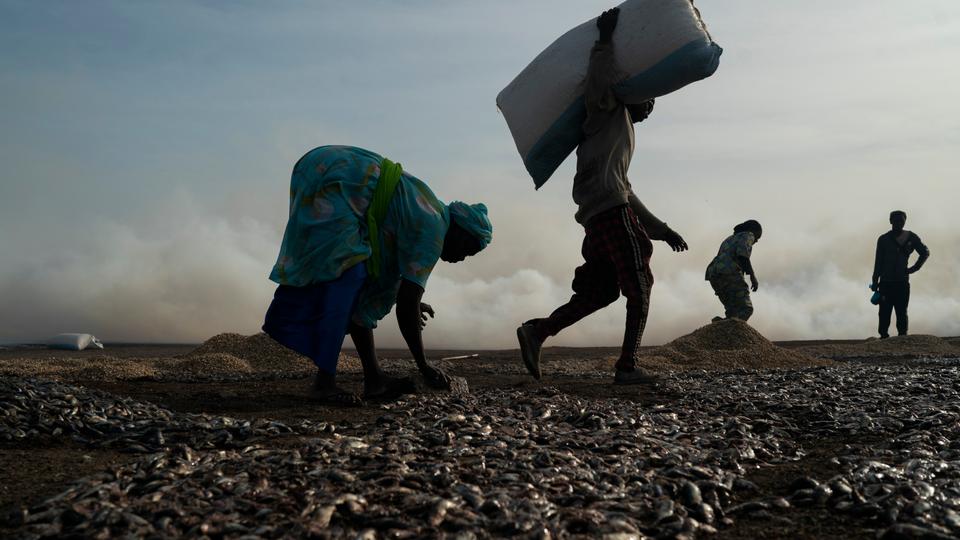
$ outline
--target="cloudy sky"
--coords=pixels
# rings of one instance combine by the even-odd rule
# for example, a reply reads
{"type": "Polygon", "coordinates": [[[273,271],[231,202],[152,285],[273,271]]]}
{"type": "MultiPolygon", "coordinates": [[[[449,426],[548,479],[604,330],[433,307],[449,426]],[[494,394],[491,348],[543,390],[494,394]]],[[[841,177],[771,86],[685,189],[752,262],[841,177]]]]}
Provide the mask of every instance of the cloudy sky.
{"type": "MultiPolygon", "coordinates": [[[[439,264],[424,295],[438,313],[425,334],[428,347],[513,348],[517,323],[546,313],[567,299],[583,233],[573,219],[571,158],[539,192],[534,190],[494,101],[497,94],[533,57],[559,35],[610,6],[600,1],[529,1],[185,2],[0,0],[0,342],[25,342],[62,332],[91,332],[108,341],[197,342],[222,331],[257,332],[274,287],[266,277],[275,259],[285,222],[290,168],[303,152],[325,143],[363,146],[400,161],[445,200],[484,201],[495,224],[494,242],[485,252],[458,265],[439,264]]],[[[875,334],[876,311],[867,302],[875,238],[888,228],[887,213],[896,207],[908,211],[908,225],[930,246],[933,257],[913,282],[910,329],[917,333],[960,335],[960,220],[957,173],[960,168],[960,4],[953,0],[788,1],[698,0],[697,5],[724,53],[715,76],[658,100],[653,116],[637,128],[637,151],[630,171],[635,190],[646,205],[687,238],[692,250],[679,255],[658,244],[653,261],[656,279],[645,343],[661,344],[694,329],[722,311],[702,272],[734,224],[751,217],[763,222],[765,233],[752,258],[761,283],[752,324],[773,339],[858,338],[875,334]]],[[[556,345],[618,345],[625,310],[621,300],[550,341],[556,345]]],[[[392,315],[376,334],[380,345],[402,345],[392,315]]]]}

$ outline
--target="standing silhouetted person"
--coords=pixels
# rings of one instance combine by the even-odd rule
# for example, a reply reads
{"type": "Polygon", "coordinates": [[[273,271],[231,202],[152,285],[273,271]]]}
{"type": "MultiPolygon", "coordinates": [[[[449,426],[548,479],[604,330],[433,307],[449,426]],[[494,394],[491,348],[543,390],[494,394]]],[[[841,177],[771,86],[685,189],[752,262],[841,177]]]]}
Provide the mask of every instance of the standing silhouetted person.
{"type": "Polygon", "coordinates": [[[910,294],[909,275],[919,270],[929,257],[929,250],[915,233],[905,230],[906,212],[898,210],[890,213],[891,231],[878,237],[871,288],[880,292],[879,315],[879,332],[881,339],[889,337],[888,331],[891,320],[891,311],[895,309],[897,319],[896,324],[898,335],[906,335],[908,331],[908,319],[907,310],[910,294]],[[909,266],[909,258],[915,250],[920,256],[913,266],[909,266]]]}
{"type": "MultiPolygon", "coordinates": [[[[753,245],[758,242],[762,234],[762,228],[759,222],[751,219],[734,227],[733,233],[723,241],[716,256],[707,267],[705,275],[725,309],[725,317],[747,321],[754,311],[750,296],[750,290],[757,291],[759,284],[750,259],[753,245]],[[744,275],[748,275],[751,281],[750,289],[744,280],[744,275]]],[[[714,322],[722,318],[715,316],[714,322]]]]}
{"type": "Polygon", "coordinates": [[[626,174],[634,151],[634,123],[644,120],[653,109],[653,100],[632,102],[628,96],[619,95],[617,85],[623,78],[616,65],[612,38],[620,10],[614,8],[603,13],[598,19],[599,39],[591,50],[585,85],[586,118],[582,126],[582,137],[577,150],[577,170],[573,184],[573,197],[578,206],[576,220],[585,227],[585,236],[582,246],[583,264],[576,269],[572,286],[574,293],[570,300],[547,317],[526,321],[517,330],[523,361],[531,374],[539,380],[541,346],[547,338],[617,300],[621,293],[627,298],[625,331],[620,357],[616,363],[615,384],[651,383],[656,377],[636,365],[636,357],[646,322],[653,276],[649,264],[652,251],[652,240],[663,240],[676,252],[687,250],[687,245],[683,238],[650,212],[635,195],[626,174]]]}

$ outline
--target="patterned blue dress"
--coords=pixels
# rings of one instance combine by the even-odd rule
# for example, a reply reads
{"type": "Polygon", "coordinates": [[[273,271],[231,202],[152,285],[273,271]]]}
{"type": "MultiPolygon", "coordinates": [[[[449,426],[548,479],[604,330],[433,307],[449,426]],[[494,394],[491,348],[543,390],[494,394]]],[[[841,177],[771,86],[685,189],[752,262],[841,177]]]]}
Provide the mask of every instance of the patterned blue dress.
{"type": "MultiPolygon", "coordinates": [[[[379,178],[381,156],[368,150],[347,146],[322,146],[307,153],[295,165],[291,179],[289,217],[279,255],[269,278],[278,284],[299,287],[336,280],[346,271],[370,257],[371,249],[366,226],[366,211],[379,178]]],[[[406,279],[425,288],[429,275],[439,259],[450,220],[449,210],[421,180],[404,171],[380,230],[382,251],[381,272],[377,278],[368,276],[360,292],[352,317],[355,323],[372,329],[393,307],[402,280],[406,279]]]]}

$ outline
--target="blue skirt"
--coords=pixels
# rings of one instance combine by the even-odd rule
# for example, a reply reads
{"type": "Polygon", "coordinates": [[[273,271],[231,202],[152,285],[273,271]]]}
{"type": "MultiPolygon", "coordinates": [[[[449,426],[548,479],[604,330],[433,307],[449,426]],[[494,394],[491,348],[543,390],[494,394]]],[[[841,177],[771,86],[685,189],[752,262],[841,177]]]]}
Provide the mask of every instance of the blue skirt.
{"type": "Polygon", "coordinates": [[[279,285],[265,316],[263,331],[285,346],[313,360],[319,369],[331,374],[335,374],[340,351],[361,289],[366,277],[366,264],[360,263],[347,270],[337,279],[301,287],[279,285]]]}

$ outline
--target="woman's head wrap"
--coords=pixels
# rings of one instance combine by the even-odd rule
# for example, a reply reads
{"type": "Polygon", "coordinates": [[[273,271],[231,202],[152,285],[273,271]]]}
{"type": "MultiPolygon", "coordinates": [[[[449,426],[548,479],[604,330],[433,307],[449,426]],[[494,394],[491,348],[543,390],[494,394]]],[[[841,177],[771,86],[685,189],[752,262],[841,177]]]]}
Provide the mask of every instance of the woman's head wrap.
{"type": "Polygon", "coordinates": [[[747,232],[753,232],[758,239],[762,234],[762,227],[760,223],[755,220],[751,219],[739,224],[735,226],[734,233],[747,232]]]}
{"type": "Polygon", "coordinates": [[[459,201],[455,201],[449,205],[450,214],[452,219],[459,226],[464,229],[477,239],[481,245],[481,249],[485,248],[492,240],[492,225],[487,215],[487,209],[485,205],[481,203],[470,205],[459,201]]]}

